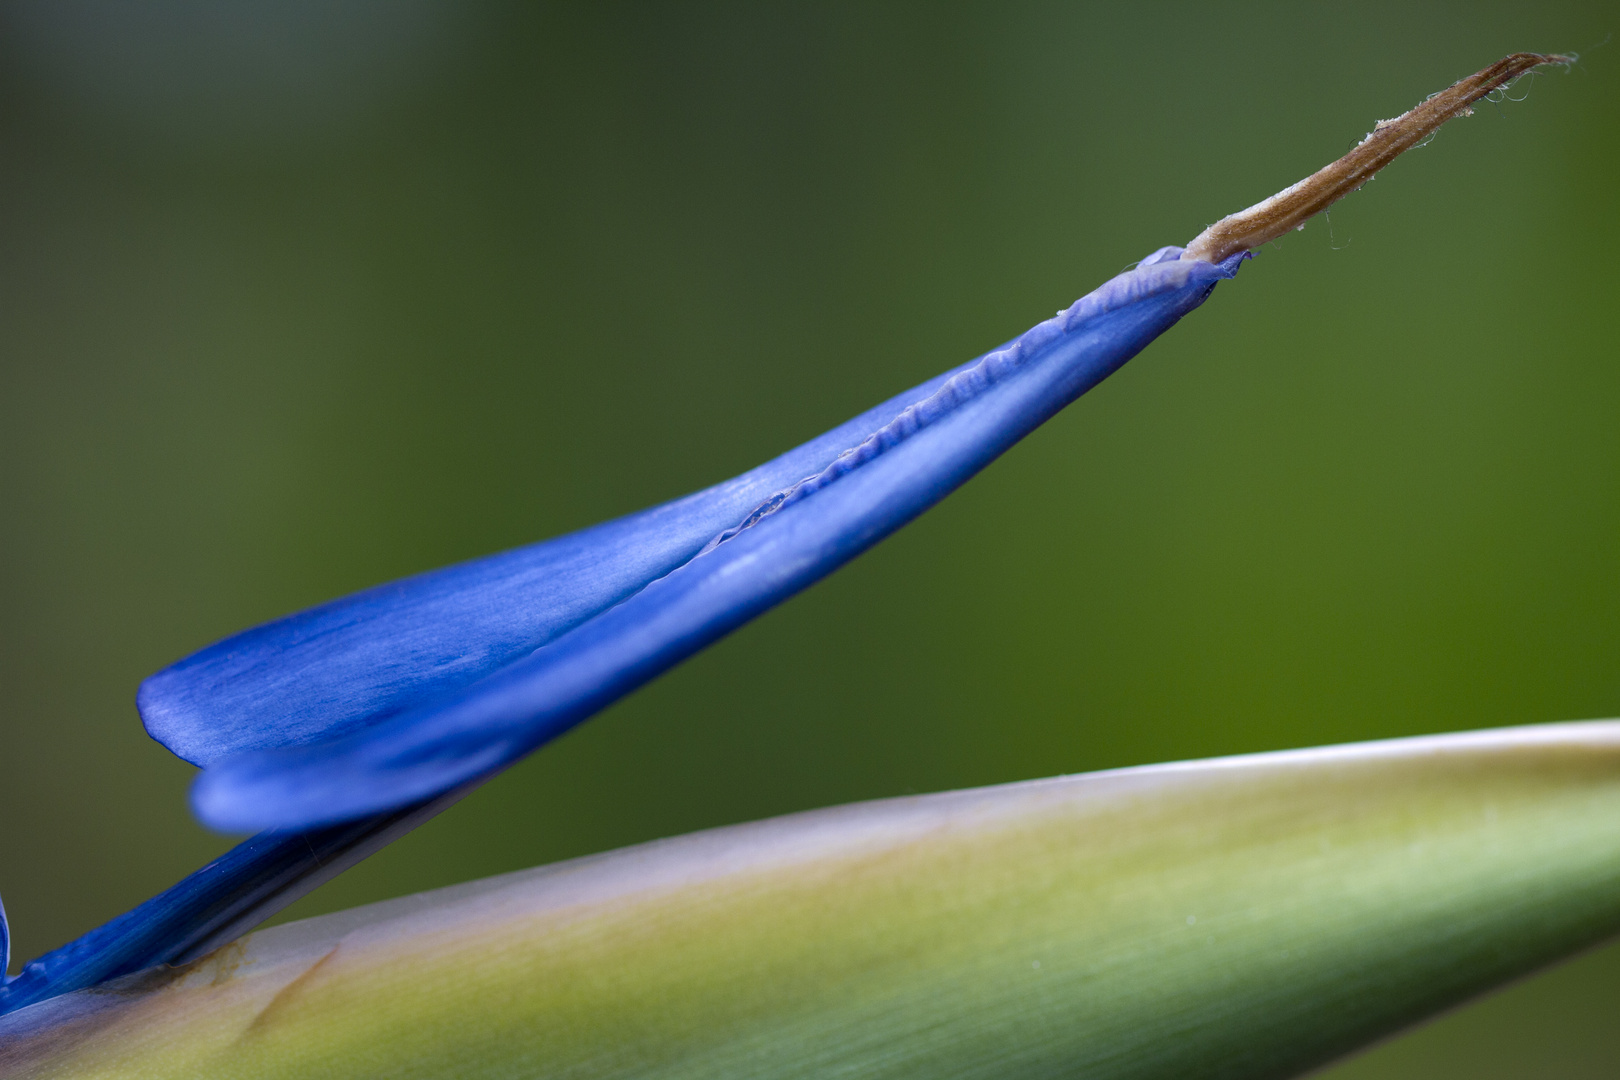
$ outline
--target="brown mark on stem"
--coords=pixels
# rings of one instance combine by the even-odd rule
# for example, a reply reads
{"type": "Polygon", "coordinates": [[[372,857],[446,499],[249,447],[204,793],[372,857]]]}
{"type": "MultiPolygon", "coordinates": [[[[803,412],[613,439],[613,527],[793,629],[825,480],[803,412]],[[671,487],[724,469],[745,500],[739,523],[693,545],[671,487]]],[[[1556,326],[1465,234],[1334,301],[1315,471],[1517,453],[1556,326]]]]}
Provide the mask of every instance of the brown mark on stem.
{"type": "Polygon", "coordinates": [[[1315,173],[1255,205],[1215,222],[1190,242],[1181,258],[1217,262],[1286,234],[1348,194],[1360,188],[1395,157],[1423,141],[1449,119],[1472,114],[1471,104],[1540,65],[1572,65],[1574,56],[1520,52],[1510,55],[1437,93],[1397,118],[1382,121],[1347,154],[1315,173]]]}

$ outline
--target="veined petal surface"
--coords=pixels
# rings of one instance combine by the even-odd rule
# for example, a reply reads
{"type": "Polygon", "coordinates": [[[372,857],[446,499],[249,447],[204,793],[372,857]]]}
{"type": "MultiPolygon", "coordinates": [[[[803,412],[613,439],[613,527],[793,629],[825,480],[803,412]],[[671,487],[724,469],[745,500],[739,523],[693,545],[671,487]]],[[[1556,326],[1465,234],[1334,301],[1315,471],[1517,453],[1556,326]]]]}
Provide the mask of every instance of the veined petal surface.
{"type": "Polygon", "coordinates": [[[193,790],[193,807],[204,822],[226,831],[314,828],[407,805],[498,770],[845,563],[921,513],[1119,366],[1205,299],[1217,281],[1234,275],[1243,255],[1218,265],[1179,259],[1180,249],[1167,247],[1012,342],[736,481],[654,511],[520,552],[382,588],[231,639],[148,680],[140,702],[153,734],[208,766],[193,790]],[[511,614],[504,608],[532,602],[535,613],[511,614]],[[224,721],[213,722],[214,699],[224,701],[224,721]]]}
{"type": "Polygon", "coordinates": [[[561,537],[392,582],[235,634],[147,678],[139,689],[138,705],[149,734],[183,759],[204,766],[246,751],[305,744],[331,738],[398,712],[408,704],[453,691],[530,652],[687,561],[720,531],[737,522],[774,492],[817,471],[955,373],[948,372],[747,473],[685,498],[561,537]]]}
{"type": "Polygon", "coordinates": [[[195,964],[53,999],[0,1019],[0,1073],[19,1080],[305,1077],[623,1080],[805,1080],[828,1077],[1012,1080],[1072,1076],[1118,1080],[1270,1080],[1295,1075],[1620,931],[1620,723],[1592,721],[1165,765],[841,807],[683,837],[261,931],[195,964]]]}

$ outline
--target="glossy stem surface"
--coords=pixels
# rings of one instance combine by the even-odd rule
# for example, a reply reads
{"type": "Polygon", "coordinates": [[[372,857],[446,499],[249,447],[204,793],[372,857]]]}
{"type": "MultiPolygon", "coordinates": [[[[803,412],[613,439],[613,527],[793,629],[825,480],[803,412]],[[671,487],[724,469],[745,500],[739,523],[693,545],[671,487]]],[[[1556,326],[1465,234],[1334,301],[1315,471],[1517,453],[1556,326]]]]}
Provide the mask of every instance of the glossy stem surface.
{"type": "Polygon", "coordinates": [[[1141,768],[841,807],[686,836],[261,931],[185,969],[155,971],[0,1017],[0,1075],[31,1080],[364,1077],[482,1080],[807,1080],[830,1077],[1030,1080],[1079,1075],[1096,1080],[1274,1080],[1299,1074],[1620,931],[1620,722],[1503,730],[1141,768]]]}

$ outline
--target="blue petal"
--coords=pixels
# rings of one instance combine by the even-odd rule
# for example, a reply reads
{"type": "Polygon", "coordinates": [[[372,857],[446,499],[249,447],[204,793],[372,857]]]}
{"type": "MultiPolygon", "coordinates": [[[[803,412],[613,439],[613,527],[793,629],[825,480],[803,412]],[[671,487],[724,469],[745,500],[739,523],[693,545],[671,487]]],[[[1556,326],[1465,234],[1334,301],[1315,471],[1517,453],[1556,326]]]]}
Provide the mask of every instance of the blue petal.
{"type": "Polygon", "coordinates": [[[136,701],[148,733],[178,756],[203,766],[249,751],[326,741],[389,717],[424,699],[441,698],[532,652],[691,559],[716,533],[736,523],[774,492],[826,467],[839,453],[879,428],[910,402],[931,393],[954,372],[948,372],[747,473],[694,495],[572,534],[393,582],[239,633],[148,677],[136,701]]]}
{"type": "Polygon", "coordinates": [[[154,677],[143,691],[142,708],[155,735],[208,766],[193,788],[193,807],[204,822],[222,830],[314,827],[412,803],[498,770],[843,564],[922,512],[1119,366],[1202,301],[1219,279],[1233,276],[1244,254],[1219,265],[1179,260],[1180,249],[1167,247],[1010,344],[880,407],[742,478],[659,509],[546,544],[387,586],[227,641],[154,677]],[[539,614],[501,610],[527,604],[539,614]]]}
{"type": "MultiPolygon", "coordinates": [[[[271,831],[249,839],[158,895],[77,939],[28,963],[16,978],[0,985],[0,1014],[162,964],[185,964],[240,936],[314,888],[398,838],[459,799],[468,789],[457,789],[427,803],[318,830],[293,833],[271,831]]],[[[4,952],[4,919],[0,911],[0,953],[4,952]]]]}
{"type": "Polygon", "coordinates": [[[0,988],[3,988],[8,981],[8,977],[10,958],[9,928],[3,904],[0,901],[0,988]]]}
{"type": "MultiPolygon", "coordinates": [[[[225,942],[446,807],[498,768],[840,564],[925,509],[1068,401],[1099,381],[1207,296],[1217,280],[1234,275],[1241,255],[1218,267],[1174,261],[1180,249],[1165,249],[1003,349],[941,376],[740,478],[686,499],[568,537],[381,587],[239,635],[152,677],[140,695],[149,726],[182,756],[215,764],[201,779],[194,798],[222,809],[204,816],[218,826],[286,825],[253,838],[131,912],[32,962],[0,988],[0,1013],[161,964],[183,963],[225,942]]],[[[0,908],[0,955],[6,948],[5,912],[0,908]]]]}

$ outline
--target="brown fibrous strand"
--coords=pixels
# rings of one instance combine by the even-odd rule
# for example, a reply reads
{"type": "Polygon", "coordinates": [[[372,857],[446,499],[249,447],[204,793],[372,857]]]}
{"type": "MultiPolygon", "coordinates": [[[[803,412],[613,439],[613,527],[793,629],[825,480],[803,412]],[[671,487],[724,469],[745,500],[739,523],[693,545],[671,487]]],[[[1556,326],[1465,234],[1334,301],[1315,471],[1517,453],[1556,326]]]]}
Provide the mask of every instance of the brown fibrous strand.
{"type": "Polygon", "coordinates": [[[1253,206],[1224,218],[1207,228],[1189,243],[1182,258],[1218,262],[1239,252],[1250,250],[1295,229],[1345,196],[1361,187],[1397,156],[1423,141],[1451,118],[1472,114],[1471,104],[1540,65],[1571,65],[1576,58],[1557,54],[1514,53],[1434,95],[1399,117],[1382,121],[1347,154],[1317,172],[1253,206]]]}

